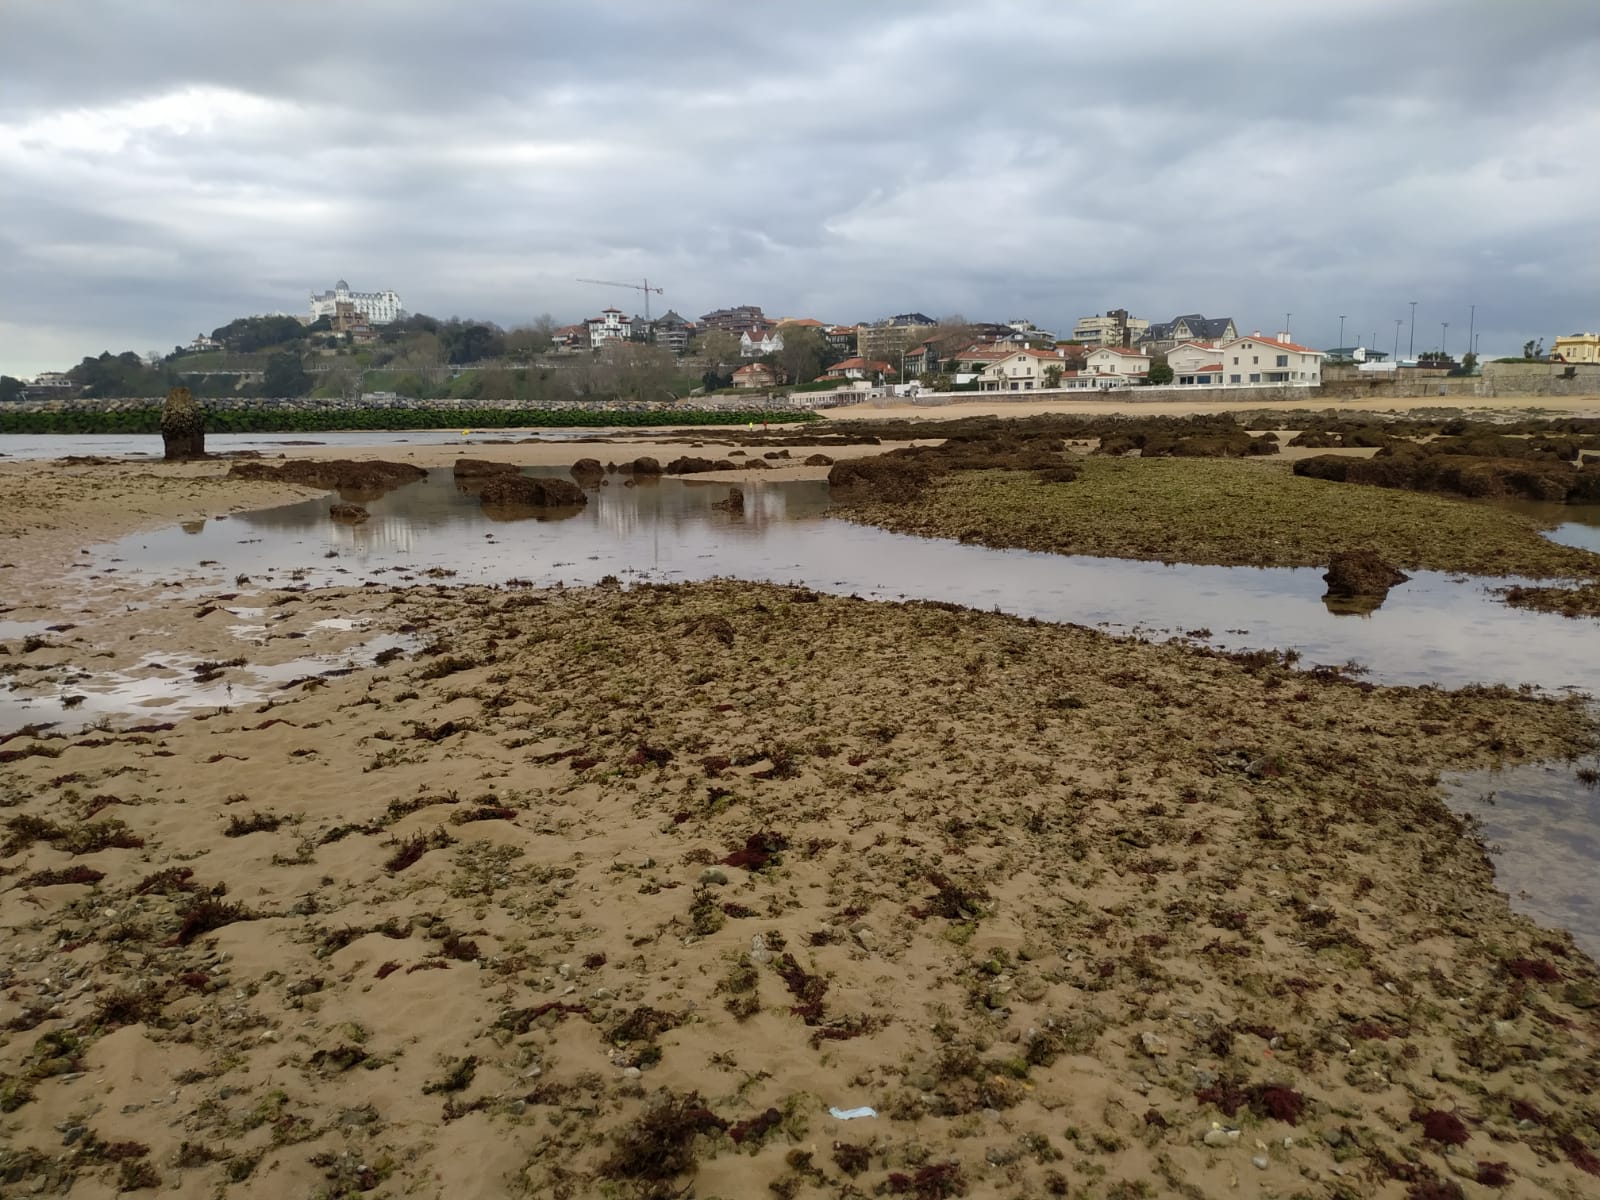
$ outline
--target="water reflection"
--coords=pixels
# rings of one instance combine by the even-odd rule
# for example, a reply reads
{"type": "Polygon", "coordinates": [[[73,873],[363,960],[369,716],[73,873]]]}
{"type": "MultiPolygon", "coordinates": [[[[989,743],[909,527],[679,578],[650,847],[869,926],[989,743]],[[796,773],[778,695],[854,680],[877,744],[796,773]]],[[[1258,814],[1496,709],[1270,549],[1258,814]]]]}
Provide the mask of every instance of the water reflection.
{"type": "Polygon", "coordinates": [[[372,501],[369,520],[353,527],[331,521],[325,498],[215,521],[193,536],[174,530],[135,535],[103,550],[99,561],[125,558],[125,568],[169,576],[176,569],[223,577],[291,574],[311,586],[352,583],[352,578],[410,577],[435,568],[452,572],[460,582],[593,583],[608,575],[676,580],[722,577],[802,583],[821,590],[880,598],[929,598],[1038,617],[1165,635],[1207,627],[1210,643],[1227,648],[1272,647],[1299,650],[1307,663],[1360,663],[1378,681],[1456,686],[1479,681],[1592,689],[1600,675],[1600,642],[1591,623],[1509,608],[1487,592],[1506,581],[1465,580],[1423,570],[1391,591],[1382,609],[1355,620],[1328,612],[1321,569],[1188,566],[1011,551],[904,536],[824,518],[829,493],[825,482],[744,482],[746,511],[735,515],[712,508],[728,494],[728,483],[664,479],[631,487],[617,474],[578,513],[559,521],[491,522],[445,469],[372,501]],[[218,562],[209,572],[197,568],[201,560],[218,562]]]}
{"type": "Polygon", "coordinates": [[[1509,895],[1513,908],[1548,926],[1566,927],[1586,953],[1600,959],[1600,896],[1596,895],[1595,880],[1600,871],[1600,756],[1591,755],[1572,763],[1537,763],[1502,769],[1453,774],[1445,777],[1446,798],[1452,809],[1475,819],[1493,854],[1498,886],[1509,895]]]}

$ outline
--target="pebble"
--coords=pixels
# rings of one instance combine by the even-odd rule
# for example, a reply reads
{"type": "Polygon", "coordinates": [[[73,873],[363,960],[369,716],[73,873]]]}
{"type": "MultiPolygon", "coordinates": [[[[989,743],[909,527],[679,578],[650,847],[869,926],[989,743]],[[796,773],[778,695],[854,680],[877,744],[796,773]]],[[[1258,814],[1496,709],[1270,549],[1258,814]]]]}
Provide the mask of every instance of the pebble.
{"type": "Polygon", "coordinates": [[[623,1070],[624,1077],[630,1079],[639,1079],[642,1075],[642,1070],[636,1066],[629,1066],[623,1070]]]}
{"type": "Polygon", "coordinates": [[[1236,1143],[1240,1137],[1240,1131],[1236,1129],[1228,1129],[1216,1124],[1204,1134],[1202,1139],[1205,1145],[1213,1147],[1227,1147],[1236,1143]]]}
{"type": "Polygon", "coordinates": [[[1335,1148],[1339,1147],[1343,1141],[1343,1136],[1341,1131],[1336,1129],[1331,1129],[1323,1132],[1321,1136],[1325,1143],[1329,1146],[1335,1148]]]}
{"type": "Polygon", "coordinates": [[[1144,1053],[1153,1057],[1166,1055],[1170,1052],[1168,1044],[1164,1038],[1152,1032],[1145,1032],[1140,1035],[1140,1042],[1144,1053]]]}
{"type": "Polygon", "coordinates": [[[722,869],[715,867],[708,867],[702,871],[699,878],[701,883],[722,886],[728,884],[728,876],[722,869]]]}
{"type": "Polygon", "coordinates": [[[1258,1155],[1251,1158],[1252,1165],[1260,1169],[1265,1170],[1269,1165],[1269,1160],[1266,1156],[1258,1155]]]}
{"type": "Polygon", "coordinates": [[[757,965],[764,965],[771,961],[772,953],[768,948],[765,937],[759,933],[752,936],[751,943],[750,960],[757,965]]]}

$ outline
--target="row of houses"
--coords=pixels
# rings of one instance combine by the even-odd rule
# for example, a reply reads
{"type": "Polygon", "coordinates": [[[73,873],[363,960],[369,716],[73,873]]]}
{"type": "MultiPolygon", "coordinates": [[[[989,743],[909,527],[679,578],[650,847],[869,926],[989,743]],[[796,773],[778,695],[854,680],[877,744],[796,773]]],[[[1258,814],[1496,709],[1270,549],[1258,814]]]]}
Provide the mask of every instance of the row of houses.
{"type": "MultiPolygon", "coordinates": [[[[1101,390],[1147,384],[1155,356],[1142,350],[1116,346],[1084,346],[1066,343],[1043,347],[977,340],[947,353],[929,339],[906,353],[903,374],[891,360],[857,355],[835,364],[823,374],[827,379],[889,381],[948,373],[954,386],[988,392],[1101,390]]],[[[1320,386],[1323,352],[1295,343],[1286,331],[1271,336],[1257,332],[1214,341],[1192,340],[1181,343],[1165,354],[1175,387],[1251,387],[1320,386]]],[[[750,388],[771,387],[785,382],[769,364],[757,361],[734,372],[735,386],[750,388]]]]}

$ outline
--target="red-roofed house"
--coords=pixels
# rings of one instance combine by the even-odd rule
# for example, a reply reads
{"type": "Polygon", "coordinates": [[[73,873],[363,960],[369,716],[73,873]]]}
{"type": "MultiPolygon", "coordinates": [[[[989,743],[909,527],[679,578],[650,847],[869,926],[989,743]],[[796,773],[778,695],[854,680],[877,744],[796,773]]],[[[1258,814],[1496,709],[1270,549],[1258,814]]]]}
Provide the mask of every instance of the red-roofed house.
{"type": "Polygon", "coordinates": [[[1067,367],[1064,354],[1051,350],[1021,348],[1012,350],[984,367],[978,377],[977,383],[981,391],[1023,391],[1038,390],[1058,384],[1067,367]],[[1054,372],[1048,379],[1047,372],[1054,372]]]}
{"type": "Polygon", "coordinates": [[[1217,383],[1227,386],[1320,386],[1324,353],[1292,342],[1289,332],[1281,332],[1275,337],[1267,337],[1258,332],[1221,342],[1216,349],[1223,369],[1217,383]]]}
{"type": "Polygon", "coordinates": [[[1140,352],[1119,347],[1102,346],[1092,349],[1085,357],[1085,372],[1103,377],[1109,381],[1119,381],[1123,383],[1140,383],[1148,376],[1151,360],[1149,356],[1140,352]]]}
{"type": "Polygon", "coordinates": [[[890,362],[871,360],[858,356],[841,361],[828,368],[823,377],[833,379],[870,380],[880,376],[887,378],[896,374],[890,362]]]}
{"type": "Polygon", "coordinates": [[[732,374],[734,388],[748,389],[765,388],[775,386],[778,381],[774,368],[767,363],[758,362],[748,364],[737,369],[732,374]]]}

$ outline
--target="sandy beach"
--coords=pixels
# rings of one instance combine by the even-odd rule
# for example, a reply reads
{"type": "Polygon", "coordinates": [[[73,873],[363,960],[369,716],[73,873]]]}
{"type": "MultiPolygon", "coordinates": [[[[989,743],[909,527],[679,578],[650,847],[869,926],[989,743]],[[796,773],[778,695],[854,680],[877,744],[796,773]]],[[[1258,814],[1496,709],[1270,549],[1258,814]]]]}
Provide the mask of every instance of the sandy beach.
{"type": "MultiPolygon", "coordinates": [[[[188,1196],[1214,1196],[1416,1197],[1591,1194],[1600,1177],[1599,972],[1568,936],[1511,913],[1483,847],[1440,801],[1439,771],[1571,756],[1595,744],[1594,716],[1580,701],[1506,689],[1381,688],[1342,673],[926,603],[874,603],[789,587],[726,582],[554,589],[465,587],[421,571],[387,585],[308,588],[292,579],[126,581],[74,565],[88,547],[126,533],[320,495],[297,485],[230,479],[212,463],[0,463],[0,621],[56,628],[0,639],[7,676],[64,679],[156,658],[219,693],[216,704],[0,734],[0,1187],[94,1197],[148,1189],[188,1196]],[[326,670],[315,656],[365,648],[364,666],[326,670]]],[[[681,441],[517,445],[488,437],[369,451],[286,445],[284,454],[448,464],[461,453],[526,466],[700,453],[681,441]]],[[[712,479],[819,477],[792,459],[712,479]]],[[[825,445],[832,458],[885,449],[825,445]]]]}

